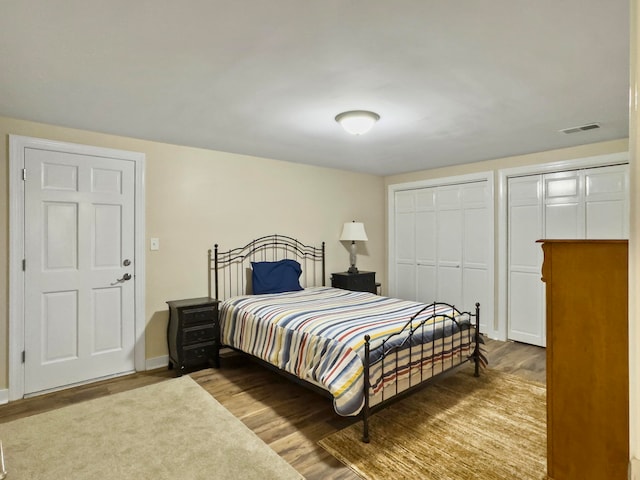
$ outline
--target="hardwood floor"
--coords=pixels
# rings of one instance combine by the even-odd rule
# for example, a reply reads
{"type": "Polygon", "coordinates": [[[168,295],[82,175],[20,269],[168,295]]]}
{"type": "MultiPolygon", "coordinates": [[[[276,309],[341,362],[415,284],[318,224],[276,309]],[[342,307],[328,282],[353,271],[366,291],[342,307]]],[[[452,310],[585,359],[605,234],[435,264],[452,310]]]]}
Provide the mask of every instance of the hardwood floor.
{"type": "MultiPolygon", "coordinates": [[[[206,369],[191,373],[191,377],[252,430],[275,451],[308,479],[359,479],[354,473],[317,445],[317,440],[352,423],[353,419],[338,416],[334,411],[330,400],[306,389],[255,363],[244,356],[233,352],[227,352],[223,354],[221,369],[206,369]]],[[[164,369],[122,377],[19,401],[0,406],[0,423],[58,408],[82,401],[128,390],[172,378],[175,373],[164,369]]],[[[521,376],[528,379],[545,383],[545,352],[543,348],[511,342],[502,342],[486,339],[486,347],[490,368],[521,376]]]]}

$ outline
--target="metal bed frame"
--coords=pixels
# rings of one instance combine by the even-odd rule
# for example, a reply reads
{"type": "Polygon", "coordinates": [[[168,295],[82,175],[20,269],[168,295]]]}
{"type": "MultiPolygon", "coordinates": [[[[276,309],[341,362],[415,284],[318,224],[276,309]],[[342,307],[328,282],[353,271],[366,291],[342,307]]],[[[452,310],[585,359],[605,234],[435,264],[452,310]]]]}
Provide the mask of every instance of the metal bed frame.
{"type": "MultiPolygon", "coordinates": [[[[373,364],[371,339],[369,335],[364,335],[364,406],[360,413],[363,423],[363,442],[370,442],[369,429],[370,417],[373,413],[423,387],[438,377],[470,361],[475,363],[474,376],[479,377],[480,367],[486,366],[487,361],[480,347],[484,342],[480,333],[480,303],[475,303],[475,312],[461,312],[452,305],[440,302],[435,302],[424,307],[406,322],[402,330],[392,334],[373,349],[376,354],[373,364]],[[472,353],[463,359],[461,354],[451,355],[446,365],[445,354],[455,347],[453,336],[432,342],[432,347],[440,346],[442,352],[437,355],[424,356],[425,344],[419,340],[424,336],[430,320],[436,317],[449,319],[462,335],[463,330],[456,318],[460,315],[467,315],[476,329],[472,334],[471,327],[466,329],[467,341],[473,336],[474,345],[472,353]],[[380,402],[370,407],[371,368],[380,362],[381,376],[375,381],[382,381],[385,374],[385,361],[397,365],[399,352],[408,349],[412,370],[416,364],[420,374],[416,384],[410,374],[408,385],[400,391],[397,382],[390,397],[385,395],[389,387],[383,388],[380,402]],[[435,314],[439,305],[453,308],[451,315],[435,314]],[[424,365],[431,365],[431,375],[424,379],[424,365]],[[441,371],[434,373],[435,359],[440,361],[441,371]],[[414,326],[414,320],[423,313],[427,316],[414,326]],[[414,360],[415,349],[420,349],[418,359],[414,360]],[[398,344],[393,343],[401,336],[406,337],[398,344]]],[[[267,235],[252,241],[244,246],[221,252],[217,243],[213,251],[208,249],[208,296],[220,300],[233,296],[251,293],[251,261],[276,261],[286,258],[295,259],[301,263],[303,271],[300,284],[304,287],[325,286],[325,242],[319,247],[306,245],[293,238],[282,235],[267,235]]],[[[330,393],[263,360],[252,356],[261,364],[304,386],[329,397],[330,393]]],[[[219,348],[232,346],[222,345],[218,322],[214,364],[219,366],[219,348]]]]}

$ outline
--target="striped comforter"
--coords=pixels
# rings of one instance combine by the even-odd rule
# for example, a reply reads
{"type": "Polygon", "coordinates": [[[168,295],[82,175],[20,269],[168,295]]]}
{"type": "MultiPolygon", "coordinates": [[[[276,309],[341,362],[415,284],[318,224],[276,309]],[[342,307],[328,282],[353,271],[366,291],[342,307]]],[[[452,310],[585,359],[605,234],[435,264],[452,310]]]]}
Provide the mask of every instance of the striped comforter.
{"type": "MultiPolygon", "coordinates": [[[[342,415],[357,415],[363,407],[363,378],[364,334],[370,334],[372,398],[390,386],[397,390],[396,380],[418,375],[421,380],[437,372],[436,366],[446,359],[453,364],[464,362],[473,348],[468,316],[458,318],[459,325],[439,315],[451,314],[451,308],[440,307],[426,325],[417,330],[409,343],[406,334],[396,335],[382,344],[385,339],[402,328],[425,304],[374,295],[370,293],[349,291],[327,287],[314,287],[302,291],[277,294],[232,297],[220,304],[220,322],[222,343],[258,357],[302,379],[322,387],[333,395],[335,411],[342,415]],[[380,360],[382,349],[387,350],[395,345],[398,351],[393,360],[380,360]]],[[[415,325],[434,313],[430,309],[416,318],[415,325]]]]}

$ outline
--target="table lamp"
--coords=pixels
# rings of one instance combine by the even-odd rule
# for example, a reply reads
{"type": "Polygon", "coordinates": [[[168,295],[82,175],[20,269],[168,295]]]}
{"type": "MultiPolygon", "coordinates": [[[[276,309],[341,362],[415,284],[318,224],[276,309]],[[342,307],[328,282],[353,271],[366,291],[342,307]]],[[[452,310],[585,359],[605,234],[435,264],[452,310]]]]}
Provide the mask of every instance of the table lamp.
{"type": "Polygon", "coordinates": [[[350,258],[350,268],[348,269],[348,273],[353,274],[358,273],[358,269],[356,267],[356,241],[366,241],[368,240],[363,223],[352,221],[344,224],[340,240],[343,241],[351,241],[350,258]]]}

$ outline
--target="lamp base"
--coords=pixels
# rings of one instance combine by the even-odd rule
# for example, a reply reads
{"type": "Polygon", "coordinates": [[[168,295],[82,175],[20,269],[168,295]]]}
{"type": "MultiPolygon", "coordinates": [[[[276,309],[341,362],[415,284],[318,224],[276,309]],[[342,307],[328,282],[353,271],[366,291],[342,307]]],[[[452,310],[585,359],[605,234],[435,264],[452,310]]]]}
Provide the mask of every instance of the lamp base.
{"type": "Polygon", "coordinates": [[[348,269],[348,273],[351,274],[356,274],[358,273],[358,269],[356,267],[356,251],[357,249],[355,241],[352,241],[350,249],[350,268],[348,269]]]}

